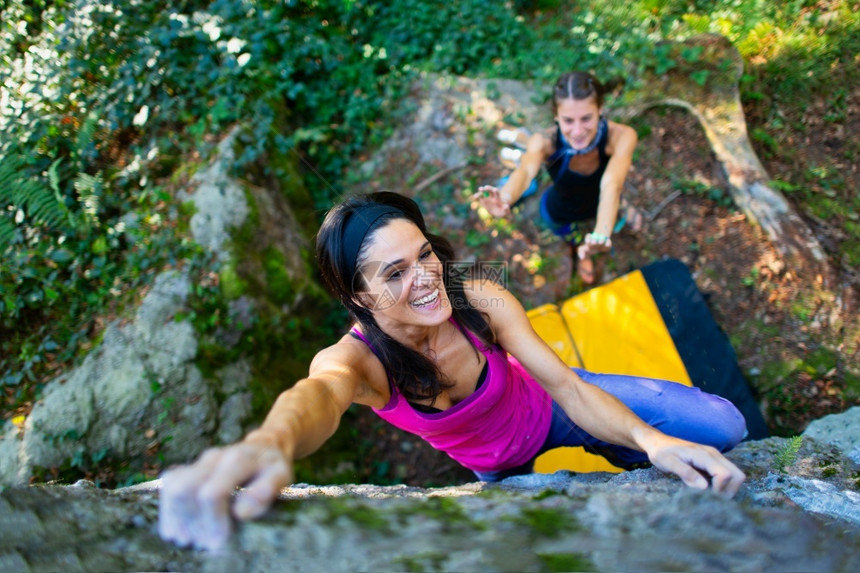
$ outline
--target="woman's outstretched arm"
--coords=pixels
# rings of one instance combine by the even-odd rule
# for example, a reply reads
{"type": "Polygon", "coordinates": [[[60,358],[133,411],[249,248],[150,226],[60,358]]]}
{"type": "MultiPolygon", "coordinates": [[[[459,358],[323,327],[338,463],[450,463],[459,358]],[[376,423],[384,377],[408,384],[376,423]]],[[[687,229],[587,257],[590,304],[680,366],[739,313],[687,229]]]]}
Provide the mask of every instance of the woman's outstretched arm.
{"type": "Polygon", "coordinates": [[[336,430],[342,415],[354,400],[365,401],[369,394],[361,369],[352,365],[359,363],[356,347],[343,341],[320,352],[312,362],[308,376],[280,395],[260,428],[248,434],[242,441],[226,447],[208,449],[192,464],[171,469],[163,473],[159,509],[159,533],[165,539],[179,544],[211,549],[221,546],[230,535],[233,517],[243,520],[255,518],[263,514],[279,494],[280,490],[293,481],[293,460],[306,456],[321,446],[336,430]],[[243,491],[234,497],[235,488],[244,486],[243,491]]]}
{"type": "Polygon", "coordinates": [[[550,148],[553,144],[542,134],[536,133],[529,138],[525,153],[516,169],[512,172],[505,184],[500,188],[490,185],[486,185],[479,187],[477,192],[471,196],[470,200],[476,201],[495,217],[502,217],[509,214],[510,207],[516,203],[539,173],[545,159],[551,152],[550,148]]]}

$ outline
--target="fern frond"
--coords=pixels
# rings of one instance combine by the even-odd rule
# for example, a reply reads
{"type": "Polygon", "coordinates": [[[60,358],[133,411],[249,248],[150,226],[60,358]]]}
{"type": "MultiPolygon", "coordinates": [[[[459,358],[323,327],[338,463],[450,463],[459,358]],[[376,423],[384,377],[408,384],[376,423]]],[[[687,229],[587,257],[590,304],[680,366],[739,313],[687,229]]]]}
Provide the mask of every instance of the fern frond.
{"type": "Polygon", "coordinates": [[[34,222],[45,225],[53,229],[62,227],[66,219],[67,211],[63,208],[58,208],[56,198],[49,194],[37,194],[28,202],[27,207],[28,213],[34,222]]]}
{"type": "MultiPolygon", "coordinates": [[[[31,176],[31,170],[24,158],[19,155],[7,153],[0,161],[0,207],[12,206],[14,211],[23,210],[29,218],[29,224],[44,225],[55,231],[64,226],[72,218],[59,193],[57,169],[60,160],[54,162],[49,171],[49,187],[38,179],[31,176]]],[[[7,217],[7,223],[13,224],[7,217]]],[[[27,225],[26,221],[21,225],[27,225]]]]}
{"type": "Polygon", "coordinates": [[[84,150],[89,147],[98,126],[99,113],[93,112],[86,117],[77,134],[76,147],[79,155],[83,155],[84,150]]]}
{"type": "Polygon", "coordinates": [[[8,213],[2,212],[0,215],[0,255],[2,255],[13,243],[15,241],[17,228],[8,213]]]}
{"type": "Polygon", "coordinates": [[[799,435],[792,436],[775,455],[774,466],[781,473],[785,473],[787,467],[793,464],[801,447],[802,447],[803,437],[799,435]]]}

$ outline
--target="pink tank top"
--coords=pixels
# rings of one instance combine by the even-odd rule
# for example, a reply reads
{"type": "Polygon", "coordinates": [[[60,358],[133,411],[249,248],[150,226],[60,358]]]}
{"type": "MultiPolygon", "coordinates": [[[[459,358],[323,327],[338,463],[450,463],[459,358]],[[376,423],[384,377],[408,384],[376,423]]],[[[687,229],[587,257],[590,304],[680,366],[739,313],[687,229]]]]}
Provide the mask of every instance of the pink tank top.
{"type": "MultiPolygon", "coordinates": [[[[385,407],[372,411],[396,427],[417,435],[467,468],[481,472],[499,471],[519,466],[531,460],[538,452],[548,435],[551,418],[551,398],[514,358],[507,355],[499,346],[487,347],[469,331],[461,328],[488,361],[488,369],[485,381],[474,393],[452,407],[439,413],[423,413],[415,410],[391,382],[391,398],[385,407]]],[[[376,352],[362,334],[354,329],[357,336],[376,352]]]]}

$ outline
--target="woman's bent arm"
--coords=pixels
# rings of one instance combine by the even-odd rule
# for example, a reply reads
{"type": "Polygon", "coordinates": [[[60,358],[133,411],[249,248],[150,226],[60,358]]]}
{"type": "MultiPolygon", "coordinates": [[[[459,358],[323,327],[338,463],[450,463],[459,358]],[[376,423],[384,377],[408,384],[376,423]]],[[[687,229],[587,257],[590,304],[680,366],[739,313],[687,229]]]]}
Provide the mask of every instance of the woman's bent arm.
{"type": "Polygon", "coordinates": [[[485,309],[501,346],[518,360],[564,410],[571,420],[591,435],[608,442],[645,452],[657,468],[677,474],[689,486],[704,489],[709,486],[708,475],[712,489],[727,495],[734,495],[744,480],[744,474],[714,448],[671,437],[645,423],[620,401],[596,386],[588,384],[569,368],[535,332],[521,304],[501,286],[488,283],[472,283],[469,292],[475,307],[485,309]]]}

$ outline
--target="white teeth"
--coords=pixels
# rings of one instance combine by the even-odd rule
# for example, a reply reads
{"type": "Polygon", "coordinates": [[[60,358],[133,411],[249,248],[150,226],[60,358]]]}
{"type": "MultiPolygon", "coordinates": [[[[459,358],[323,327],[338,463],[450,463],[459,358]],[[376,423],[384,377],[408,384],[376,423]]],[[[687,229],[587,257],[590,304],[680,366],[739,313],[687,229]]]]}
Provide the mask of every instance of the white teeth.
{"type": "Polygon", "coordinates": [[[414,306],[423,306],[433,302],[438,298],[439,291],[438,288],[431,293],[421,298],[416,300],[411,303],[414,306]]]}

